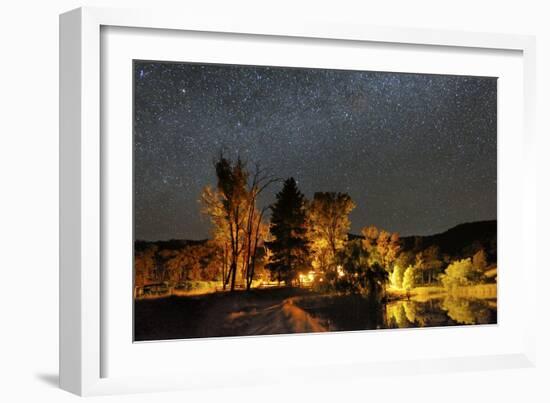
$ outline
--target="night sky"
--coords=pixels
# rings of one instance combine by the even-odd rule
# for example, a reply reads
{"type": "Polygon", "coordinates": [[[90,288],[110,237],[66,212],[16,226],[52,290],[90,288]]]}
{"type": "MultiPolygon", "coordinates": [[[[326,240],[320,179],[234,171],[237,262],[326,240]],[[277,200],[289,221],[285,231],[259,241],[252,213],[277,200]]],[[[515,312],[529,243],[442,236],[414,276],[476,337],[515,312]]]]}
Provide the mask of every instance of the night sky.
{"type": "MultiPolygon", "coordinates": [[[[209,237],[209,220],[200,213],[199,197],[204,186],[216,184],[213,161],[222,149],[230,157],[240,156],[251,165],[257,160],[274,175],[283,178],[294,176],[302,192],[310,199],[316,191],[348,192],[357,205],[351,216],[353,233],[359,233],[364,226],[372,224],[405,235],[423,235],[441,232],[460,223],[496,218],[497,182],[497,78],[333,70],[134,61],[134,178],[135,238],[144,240],[201,239],[209,237]]],[[[271,204],[281,185],[276,184],[263,194],[261,205],[271,204]]]]}

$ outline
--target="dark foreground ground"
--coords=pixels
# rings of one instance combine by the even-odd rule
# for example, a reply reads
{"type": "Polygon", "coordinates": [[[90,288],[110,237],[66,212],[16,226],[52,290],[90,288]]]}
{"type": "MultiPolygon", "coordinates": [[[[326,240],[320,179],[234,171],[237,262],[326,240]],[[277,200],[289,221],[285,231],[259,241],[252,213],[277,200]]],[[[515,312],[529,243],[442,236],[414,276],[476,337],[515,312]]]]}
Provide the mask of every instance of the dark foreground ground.
{"type": "Polygon", "coordinates": [[[178,297],[174,296],[166,298],[135,300],[135,341],[160,340],[190,338],[319,332],[341,329],[347,330],[372,329],[377,327],[377,318],[379,310],[363,298],[357,297],[338,297],[319,294],[304,289],[294,288],[255,289],[249,292],[239,291],[233,293],[221,292],[197,296],[178,297]]]}
{"type": "Polygon", "coordinates": [[[496,323],[496,301],[489,300],[440,297],[424,301],[402,300],[385,303],[375,303],[360,296],[322,294],[299,288],[270,288],[249,291],[223,292],[194,296],[173,296],[164,298],[137,300],[134,306],[135,341],[142,341],[175,339],[304,333],[334,331],[368,330],[382,328],[447,326],[496,323]]]}

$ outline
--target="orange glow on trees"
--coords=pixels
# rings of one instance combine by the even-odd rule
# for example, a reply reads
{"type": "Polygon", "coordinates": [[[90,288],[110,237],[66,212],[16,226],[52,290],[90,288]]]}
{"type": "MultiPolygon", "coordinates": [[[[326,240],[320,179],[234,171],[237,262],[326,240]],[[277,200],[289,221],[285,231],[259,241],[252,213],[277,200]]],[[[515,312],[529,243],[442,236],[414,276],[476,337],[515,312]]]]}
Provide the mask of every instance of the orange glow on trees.
{"type": "Polygon", "coordinates": [[[380,264],[376,263],[370,264],[368,252],[364,249],[360,240],[352,240],[347,242],[345,246],[337,255],[337,271],[336,288],[342,291],[359,294],[375,299],[380,299],[384,296],[386,284],[388,280],[388,274],[380,264]]]}
{"type": "Polygon", "coordinates": [[[239,263],[241,264],[241,279],[248,290],[250,289],[254,276],[258,249],[267,231],[263,218],[266,209],[258,210],[255,204],[260,193],[277,180],[272,178],[256,163],[252,177],[244,162],[239,158],[234,162],[221,155],[215,163],[215,168],[217,179],[217,186],[215,190],[209,187],[204,188],[201,199],[203,213],[210,217],[213,228],[213,238],[223,250],[224,262],[222,269],[223,289],[228,283],[232,292],[235,288],[239,263]]]}
{"type": "Polygon", "coordinates": [[[334,271],[335,259],[336,255],[339,250],[343,249],[347,240],[351,223],[349,217],[349,213],[355,208],[355,204],[349,195],[345,193],[323,192],[316,192],[313,199],[308,205],[307,212],[308,237],[310,244],[310,248],[312,252],[313,267],[318,268],[321,272],[334,271]]]}

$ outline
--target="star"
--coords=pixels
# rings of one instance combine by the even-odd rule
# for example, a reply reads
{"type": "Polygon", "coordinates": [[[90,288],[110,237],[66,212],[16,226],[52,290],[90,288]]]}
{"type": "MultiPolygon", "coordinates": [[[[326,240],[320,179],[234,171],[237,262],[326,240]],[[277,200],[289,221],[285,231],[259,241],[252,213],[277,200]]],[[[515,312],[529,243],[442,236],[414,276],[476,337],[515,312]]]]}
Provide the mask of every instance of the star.
{"type": "MultiPolygon", "coordinates": [[[[352,233],[359,233],[364,226],[372,224],[406,235],[434,234],[464,222],[496,218],[496,121],[497,79],[492,77],[390,73],[386,72],[183,63],[155,61],[134,61],[134,217],[136,238],[148,240],[175,239],[203,239],[209,237],[209,222],[201,217],[199,197],[204,186],[215,186],[216,180],[213,162],[222,150],[230,157],[243,156],[250,165],[258,162],[278,178],[294,177],[303,193],[310,199],[316,191],[348,192],[357,205],[351,215],[352,233]]],[[[271,204],[280,188],[273,186],[264,192],[258,202],[260,208],[271,204]]]]}

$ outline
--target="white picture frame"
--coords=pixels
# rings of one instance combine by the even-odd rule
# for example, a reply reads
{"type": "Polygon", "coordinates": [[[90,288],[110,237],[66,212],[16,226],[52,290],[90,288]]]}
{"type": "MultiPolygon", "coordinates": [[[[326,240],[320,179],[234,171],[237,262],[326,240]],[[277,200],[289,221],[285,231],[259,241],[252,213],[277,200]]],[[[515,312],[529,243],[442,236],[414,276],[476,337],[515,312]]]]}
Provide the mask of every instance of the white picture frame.
{"type": "MultiPolygon", "coordinates": [[[[259,38],[304,38],[345,42],[415,45],[454,49],[474,49],[479,53],[495,50],[521,52],[523,100],[523,133],[519,134],[522,169],[520,173],[523,191],[518,200],[522,236],[524,240],[521,247],[523,282],[517,285],[525,292],[524,307],[529,308],[522,322],[513,324],[523,337],[521,345],[499,353],[462,356],[435,356],[404,360],[370,361],[357,358],[348,362],[309,363],[307,376],[298,362],[288,364],[277,375],[277,382],[290,382],[297,376],[317,380],[364,376],[383,373],[400,374],[425,372],[528,367],[535,363],[534,326],[535,293],[527,278],[535,276],[534,253],[529,253],[537,242],[527,241],[526,234],[536,234],[534,134],[535,42],[533,36],[373,27],[318,21],[256,21],[232,19],[220,20],[145,10],[122,10],[98,8],[81,8],[61,15],[60,20],[60,384],[62,388],[80,395],[124,393],[221,386],[232,384],[247,385],[273,381],[274,376],[267,367],[264,372],[252,371],[242,365],[228,378],[222,371],[206,380],[199,371],[196,376],[186,376],[182,368],[180,375],[174,371],[156,377],[148,375],[106,375],[104,359],[109,354],[103,326],[107,315],[106,292],[102,287],[102,268],[105,248],[102,235],[102,210],[105,185],[105,158],[101,134],[103,130],[102,108],[101,29],[105,27],[134,28],[212,33],[223,35],[253,35],[259,38]]],[[[283,337],[267,339],[266,343],[288,343],[302,345],[309,336],[295,337],[289,341],[283,337]]],[[[354,333],[345,343],[358,343],[365,333],[354,333]]],[[[197,342],[193,348],[201,348],[197,342]]]]}

